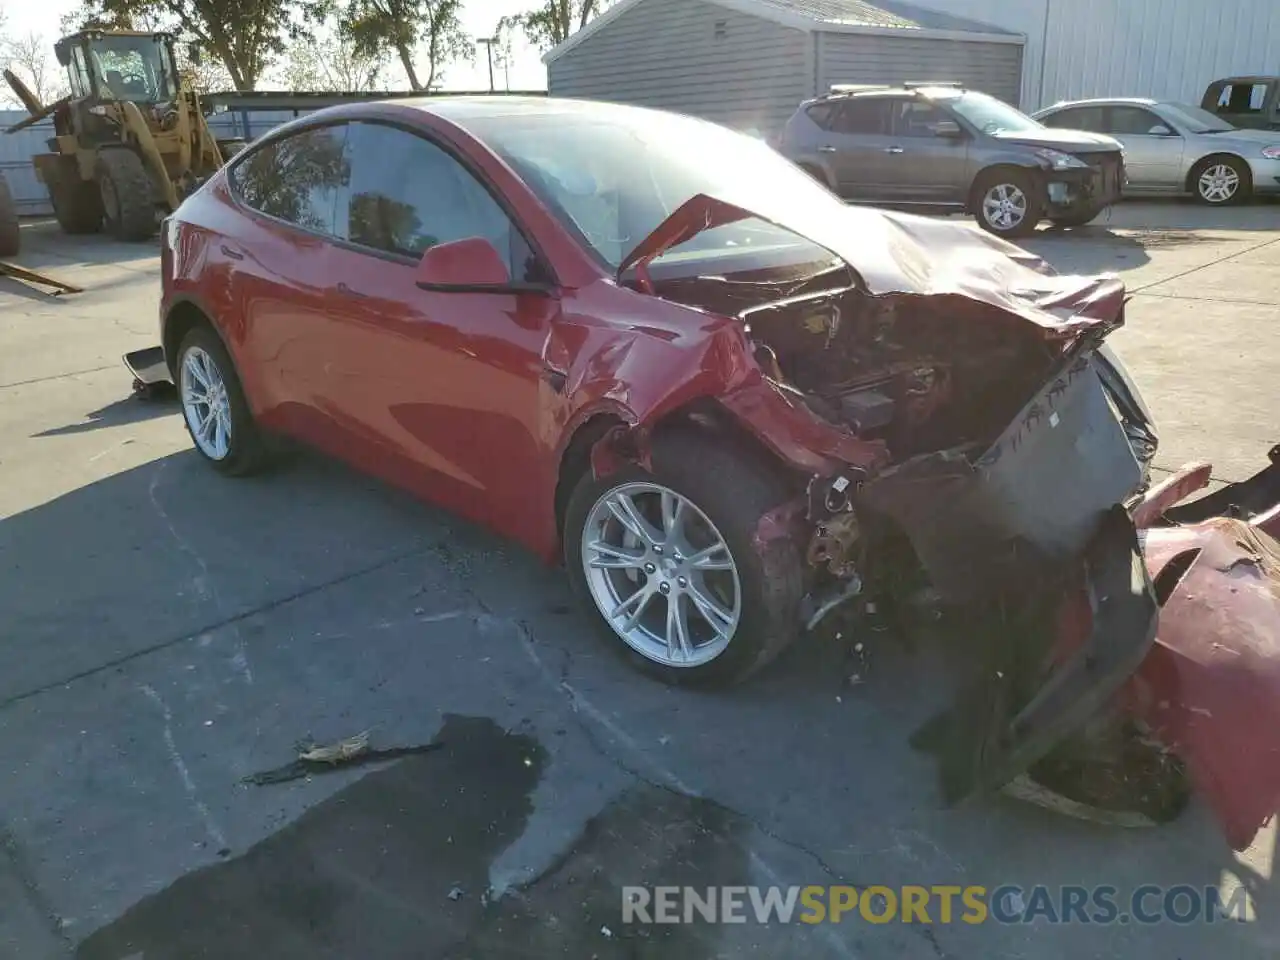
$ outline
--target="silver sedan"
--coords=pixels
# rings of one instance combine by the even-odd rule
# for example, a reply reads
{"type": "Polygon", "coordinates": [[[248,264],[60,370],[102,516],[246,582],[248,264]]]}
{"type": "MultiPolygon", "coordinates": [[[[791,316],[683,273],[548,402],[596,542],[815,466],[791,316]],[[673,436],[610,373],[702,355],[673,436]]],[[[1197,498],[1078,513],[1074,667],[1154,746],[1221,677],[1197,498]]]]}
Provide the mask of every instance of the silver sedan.
{"type": "Polygon", "coordinates": [[[1045,126],[1103,133],[1118,139],[1124,147],[1127,176],[1126,194],[1192,194],[1206,204],[1219,205],[1242,202],[1257,194],[1280,194],[1280,132],[1240,129],[1199,107],[1172,102],[1132,98],[1118,98],[1063,102],[1034,114],[1045,126]]]}

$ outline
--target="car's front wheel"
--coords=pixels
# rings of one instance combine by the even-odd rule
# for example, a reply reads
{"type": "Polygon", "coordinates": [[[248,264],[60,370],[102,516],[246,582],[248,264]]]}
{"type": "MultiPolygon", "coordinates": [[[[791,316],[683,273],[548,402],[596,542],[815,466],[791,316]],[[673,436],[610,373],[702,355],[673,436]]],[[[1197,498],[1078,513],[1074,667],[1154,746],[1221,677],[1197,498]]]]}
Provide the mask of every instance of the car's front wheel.
{"type": "Polygon", "coordinates": [[[1192,176],[1197,199],[1203,203],[1215,206],[1222,206],[1245,202],[1253,189],[1248,165],[1233,157],[1214,157],[1203,161],[1196,169],[1192,176]]]}
{"type": "Polygon", "coordinates": [[[198,453],[218,471],[230,475],[246,475],[262,469],[269,461],[266,441],[254,420],[230,356],[217,334],[208,326],[202,324],[193,328],[182,341],[176,362],[177,382],[184,422],[198,453]]]}
{"type": "Polygon", "coordinates": [[[1042,192],[1031,177],[1022,172],[1012,169],[995,171],[984,175],[975,184],[972,205],[979,225],[987,231],[1002,237],[1021,237],[1033,233],[1043,216],[1044,206],[1042,192]]]}
{"type": "Polygon", "coordinates": [[[761,517],[787,500],[787,491],[771,471],[752,457],[696,431],[683,429],[660,434],[654,441],[651,471],[630,465],[599,481],[589,473],[581,479],[569,502],[564,530],[566,559],[573,586],[612,644],[640,668],[670,684],[734,683],[743,680],[781,652],[797,636],[803,560],[797,548],[784,538],[764,549],[755,536],[761,517]],[[771,551],[766,573],[765,550],[771,551]]]}

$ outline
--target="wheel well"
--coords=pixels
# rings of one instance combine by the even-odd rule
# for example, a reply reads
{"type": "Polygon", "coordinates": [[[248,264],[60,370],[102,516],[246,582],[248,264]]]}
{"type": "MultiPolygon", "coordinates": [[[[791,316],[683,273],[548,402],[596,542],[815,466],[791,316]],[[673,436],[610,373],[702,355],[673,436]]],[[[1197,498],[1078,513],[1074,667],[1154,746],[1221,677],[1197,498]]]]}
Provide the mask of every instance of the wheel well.
{"type": "Polygon", "coordinates": [[[797,166],[816,180],[829,188],[832,186],[830,181],[824,169],[820,166],[811,162],[798,162],[797,166]]]}
{"type": "Polygon", "coordinates": [[[1238,155],[1226,152],[1209,155],[1196,162],[1192,167],[1187,177],[1185,186],[1188,192],[1196,194],[1196,183],[1203,169],[1212,162],[1230,161],[1240,168],[1246,184],[1251,184],[1251,169],[1248,163],[1238,155]]]}
{"type": "Polygon", "coordinates": [[[175,365],[178,350],[188,333],[198,325],[212,326],[208,318],[199,308],[189,301],[184,301],[175,305],[170,311],[166,318],[162,335],[162,344],[165,357],[171,373],[176,377],[175,365]]]}
{"type": "Polygon", "coordinates": [[[968,202],[968,211],[972,213],[977,211],[982,189],[985,184],[997,176],[1007,176],[1013,174],[1021,178],[1035,178],[1036,171],[1031,168],[1009,163],[991,165],[979,171],[972,182],[969,193],[968,202]]]}
{"type": "MultiPolygon", "coordinates": [[[[803,491],[805,480],[791,470],[761,441],[715,400],[704,397],[661,417],[651,430],[651,443],[666,432],[674,430],[694,430],[714,436],[728,445],[746,460],[757,465],[786,489],[794,489],[797,494],[803,491]]],[[[601,414],[588,419],[575,433],[562,457],[556,489],[555,500],[557,531],[562,531],[569,500],[577,484],[591,467],[591,449],[612,427],[625,425],[623,420],[613,415],[601,414]]]]}

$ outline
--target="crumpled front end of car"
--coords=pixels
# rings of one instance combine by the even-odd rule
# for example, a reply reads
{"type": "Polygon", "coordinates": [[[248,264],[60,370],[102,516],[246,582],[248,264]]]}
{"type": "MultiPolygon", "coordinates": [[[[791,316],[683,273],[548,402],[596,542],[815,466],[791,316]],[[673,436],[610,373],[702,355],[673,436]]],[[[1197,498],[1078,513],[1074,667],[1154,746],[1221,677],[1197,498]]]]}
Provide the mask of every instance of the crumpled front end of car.
{"type": "Polygon", "coordinates": [[[1115,817],[1134,802],[1149,819],[1163,819],[1181,808],[1186,777],[1207,797],[1234,845],[1247,844],[1259,824],[1280,806],[1280,776],[1266,735],[1248,747],[1268,761],[1257,770],[1236,750],[1213,750],[1215,738],[1231,739],[1247,704],[1262,715],[1280,712],[1280,609],[1272,506],[1265,477],[1249,486],[1249,513],[1228,498],[1211,502],[1202,516],[1173,509],[1195,486],[1185,477],[1150,488],[1157,434],[1137,389],[1105,341],[1124,321],[1125,288],[1115,277],[1065,278],[1017,247],[953,224],[891,214],[849,225],[779,209],[750,209],[721,198],[695,197],[629,259],[641,290],[718,316],[737,317],[755,368],[714,400],[804,481],[805,494],[760,520],[758,548],[788,537],[805,547],[807,593],[798,616],[810,630],[833,613],[861,605],[892,611],[928,605],[956,643],[967,643],[973,670],[951,706],[915,733],[914,743],[938,757],[943,796],[950,802],[1027,780],[1063,808],[1115,817]],[[655,283],[646,267],[655,256],[704,229],[752,216],[783,224],[834,253],[838,260],[802,276],[701,277],[655,283]]]}

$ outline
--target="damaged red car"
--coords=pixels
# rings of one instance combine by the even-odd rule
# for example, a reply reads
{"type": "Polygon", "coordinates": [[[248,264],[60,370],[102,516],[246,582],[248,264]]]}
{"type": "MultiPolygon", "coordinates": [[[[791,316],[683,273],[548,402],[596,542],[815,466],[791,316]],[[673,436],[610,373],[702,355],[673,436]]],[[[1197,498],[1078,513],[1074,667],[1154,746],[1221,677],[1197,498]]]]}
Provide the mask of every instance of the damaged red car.
{"type": "Polygon", "coordinates": [[[916,744],[939,755],[943,792],[950,801],[1026,779],[1069,804],[1115,808],[1200,788],[1239,846],[1280,806],[1275,736],[1241,737],[1240,728],[1280,728],[1280,552],[1275,544],[1280,465],[1192,504],[1177,504],[1209,479],[1203,467],[1151,486],[1156,431],[1139,394],[1104,339],[1124,322],[1125,292],[1119,279],[1064,277],[1016,247],[960,224],[848,207],[763,143],[698,120],[634,108],[548,99],[463,98],[373,103],[327,109],[279,128],[237,156],[165,221],[161,361],[177,388],[195,449],[219,471],[242,475],[266,465],[282,436],[312,445],[516,539],[549,561],[561,561],[607,642],[668,682],[738,682],[829,618],[876,614],[907,630],[922,610],[973,651],[974,671],[947,712],[916,732],[916,744]]]}

